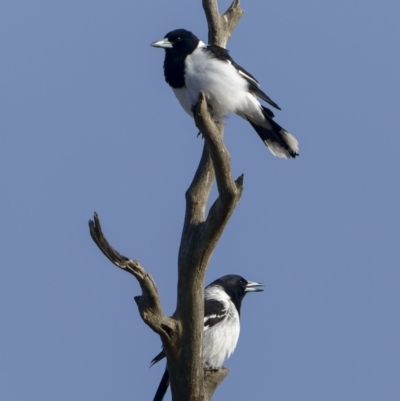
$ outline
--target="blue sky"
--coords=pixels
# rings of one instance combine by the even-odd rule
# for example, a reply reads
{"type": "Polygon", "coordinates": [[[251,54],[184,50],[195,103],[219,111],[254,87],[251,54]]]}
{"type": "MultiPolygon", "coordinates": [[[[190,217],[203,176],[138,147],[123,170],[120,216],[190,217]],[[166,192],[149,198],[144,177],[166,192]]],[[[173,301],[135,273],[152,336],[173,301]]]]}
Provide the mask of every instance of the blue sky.
{"type": "MultiPolygon", "coordinates": [[[[182,110],[162,77],[163,52],[148,45],[174,28],[188,28],[206,41],[207,29],[200,1],[49,1],[3,0],[0,11],[1,62],[0,181],[0,255],[1,265],[0,398],[9,401],[34,400],[151,400],[164,368],[162,364],[149,369],[149,362],[160,350],[160,340],[141,321],[132,297],[141,291],[133,278],[109,264],[90,239],[87,222],[97,210],[109,241],[123,254],[139,259],[157,281],[166,314],[175,309],[176,263],[184,210],[184,193],[192,178],[203,144],[192,121],[182,110]]],[[[245,192],[211,260],[206,283],[228,273],[238,273],[250,280],[266,282],[266,292],[246,297],[243,307],[241,336],[236,352],[226,364],[232,371],[213,399],[233,399],[367,401],[400,399],[400,368],[399,157],[400,139],[399,132],[400,54],[398,50],[400,2],[396,1],[242,1],[246,13],[228,45],[232,56],[261,82],[262,89],[283,108],[275,118],[300,141],[300,158],[288,162],[272,156],[249,125],[235,116],[229,117],[225,136],[235,176],[245,173],[245,192]]],[[[230,2],[221,0],[220,9],[226,9],[230,2]]]]}

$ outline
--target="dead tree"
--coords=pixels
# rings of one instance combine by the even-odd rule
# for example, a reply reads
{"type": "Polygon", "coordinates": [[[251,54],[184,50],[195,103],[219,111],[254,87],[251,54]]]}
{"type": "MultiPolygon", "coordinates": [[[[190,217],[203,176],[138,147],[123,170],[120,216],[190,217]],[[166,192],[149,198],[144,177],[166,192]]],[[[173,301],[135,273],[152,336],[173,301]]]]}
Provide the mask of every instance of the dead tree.
{"type": "MultiPolygon", "coordinates": [[[[141,286],[142,295],[135,298],[142,319],[150,328],[160,336],[167,357],[173,401],[210,401],[215,390],[230,371],[225,368],[214,370],[203,370],[202,361],[202,345],[204,306],[204,277],[211,256],[223,231],[241,196],[243,189],[243,175],[236,180],[233,179],[230,166],[230,156],[223,142],[223,123],[215,123],[210,116],[204,94],[201,92],[195,112],[195,123],[205,139],[203,151],[200,162],[192,182],[186,193],[186,209],[183,229],[178,258],[178,273],[177,306],[173,316],[169,317],[164,314],[156,284],[151,276],[138,261],[123,256],[111,247],[102,232],[98,215],[94,213],[94,221],[89,221],[90,233],[93,240],[104,254],[112,263],[134,275],[141,286]],[[206,208],[213,183],[216,178],[218,196],[206,216],[206,208]]],[[[224,47],[244,12],[240,7],[239,0],[235,0],[224,14],[220,15],[216,0],[202,0],[209,28],[208,42],[224,47]]]]}

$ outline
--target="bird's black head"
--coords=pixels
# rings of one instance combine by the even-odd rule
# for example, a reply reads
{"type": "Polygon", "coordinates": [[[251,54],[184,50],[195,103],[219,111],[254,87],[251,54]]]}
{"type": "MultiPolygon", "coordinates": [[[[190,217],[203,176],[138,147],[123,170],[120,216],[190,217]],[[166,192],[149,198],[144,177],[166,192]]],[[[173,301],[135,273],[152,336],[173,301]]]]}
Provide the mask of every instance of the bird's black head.
{"type": "Polygon", "coordinates": [[[199,43],[199,39],[192,33],[184,29],[178,29],[170,32],[165,35],[164,39],[152,43],[151,46],[156,47],[164,48],[168,54],[170,52],[179,53],[186,56],[192,53],[197,47],[199,43]]]}
{"type": "Polygon", "coordinates": [[[261,283],[248,281],[239,275],[235,275],[232,274],[221,277],[209,285],[218,285],[222,287],[229,296],[230,296],[238,311],[240,314],[241,303],[245,295],[249,292],[260,292],[264,290],[261,287],[265,285],[261,283]]]}

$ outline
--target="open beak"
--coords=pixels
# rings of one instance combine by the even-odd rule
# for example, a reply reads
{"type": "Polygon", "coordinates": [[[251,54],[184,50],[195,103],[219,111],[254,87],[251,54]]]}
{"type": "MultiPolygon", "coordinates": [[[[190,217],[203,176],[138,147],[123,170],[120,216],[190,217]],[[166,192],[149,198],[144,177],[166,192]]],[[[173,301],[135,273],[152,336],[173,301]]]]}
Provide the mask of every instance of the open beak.
{"type": "Polygon", "coordinates": [[[260,292],[265,290],[263,289],[258,287],[264,287],[264,284],[261,283],[248,281],[246,286],[245,288],[245,292],[260,292]]]}
{"type": "Polygon", "coordinates": [[[156,47],[168,49],[173,47],[172,43],[167,39],[165,37],[164,39],[151,43],[151,46],[156,47]]]}

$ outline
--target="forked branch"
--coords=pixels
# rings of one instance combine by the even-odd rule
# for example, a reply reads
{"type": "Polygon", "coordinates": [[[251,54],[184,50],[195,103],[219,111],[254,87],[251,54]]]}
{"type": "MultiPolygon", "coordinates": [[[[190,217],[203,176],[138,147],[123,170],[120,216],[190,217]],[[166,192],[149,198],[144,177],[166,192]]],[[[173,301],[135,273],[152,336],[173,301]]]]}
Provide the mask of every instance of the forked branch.
{"type": "Polygon", "coordinates": [[[202,0],[203,8],[205,12],[208,24],[209,31],[208,40],[209,43],[216,44],[222,47],[226,47],[226,44],[244,13],[240,6],[240,0],[234,0],[226,12],[222,16],[219,12],[218,5],[216,0],[202,0]]]}
{"type": "Polygon", "coordinates": [[[138,281],[142,290],[142,295],[135,298],[140,314],[145,323],[149,326],[165,340],[168,340],[175,329],[176,324],[174,320],[168,317],[163,313],[157,287],[151,275],[147,273],[143,266],[137,261],[126,257],[122,255],[113,248],[103,234],[98,214],[95,211],[93,220],[89,220],[89,224],[90,234],[93,240],[105,256],[115,265],[133,275],[138,281]]]}

